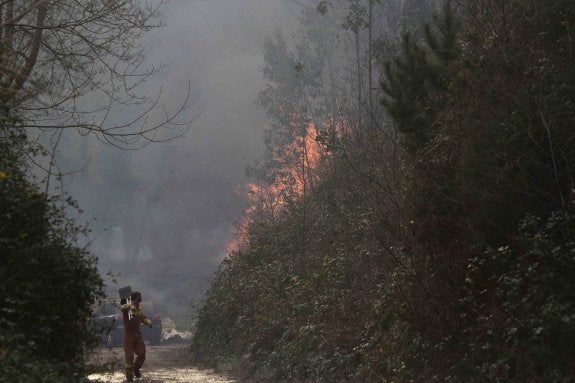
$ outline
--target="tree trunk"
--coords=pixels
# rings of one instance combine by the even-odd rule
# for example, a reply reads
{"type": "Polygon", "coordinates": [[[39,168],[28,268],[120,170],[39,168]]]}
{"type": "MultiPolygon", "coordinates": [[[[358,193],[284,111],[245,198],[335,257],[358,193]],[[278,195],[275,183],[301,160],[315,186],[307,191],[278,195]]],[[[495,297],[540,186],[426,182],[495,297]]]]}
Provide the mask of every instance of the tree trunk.
{"type": "Polygon", "coordinates": [[[31,49],[24,66],[20,72],[18,72],[14,81],[13,90],[20,90],[30,75],[36,63],[40,47],[42,40],[42,36],[44,28],[44,23],[47,11],[47,6],[43,3],[39,3],[37,11],[36,22],[34,34],[31,43],[31,49]]]}

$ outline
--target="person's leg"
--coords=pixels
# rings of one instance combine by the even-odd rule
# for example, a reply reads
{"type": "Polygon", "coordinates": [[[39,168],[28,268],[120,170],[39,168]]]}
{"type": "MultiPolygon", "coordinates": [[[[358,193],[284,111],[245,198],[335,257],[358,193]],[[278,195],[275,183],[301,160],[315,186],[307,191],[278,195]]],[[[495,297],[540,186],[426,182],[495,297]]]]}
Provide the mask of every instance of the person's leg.
{"type": "Polygon", "coordinates": [[[142,338],[140,338],[135,342],[135,346],[134,351],[136,355],[136,359],[134,365],[134,376],[138,378],[142,377],[141,376],[140,369],[142,366],[145,360],[146,356],[146,349],[145,344],[142,338]]]}
{"type": "Polygon", "coordinates": [[[129,383],[133,381],[134,369],[134,341],[128,338],[124,338],[124,343],[125,365],[125,371],[126,379],[129,383]]]}

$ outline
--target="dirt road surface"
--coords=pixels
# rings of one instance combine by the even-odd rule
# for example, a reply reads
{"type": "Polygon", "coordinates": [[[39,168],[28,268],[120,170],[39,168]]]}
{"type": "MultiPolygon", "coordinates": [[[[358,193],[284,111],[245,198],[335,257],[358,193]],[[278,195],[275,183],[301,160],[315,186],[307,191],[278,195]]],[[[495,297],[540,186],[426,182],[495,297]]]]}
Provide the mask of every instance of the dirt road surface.
{"type": "MultiPolygon", "coordinates": [[[[210,370],[201,370],[191,366],[189,352],[186,344],[177,345],[146,346],[147,351],[146,360],[142,369],[142,379],[134,381],[142,383],[230,383],[236,382],[210,370]]],[[[97,371],[88,376],[88,380],[95,383],[121,383],[126,381],[123,371],[124,361],[122,348],[101,347],[89,359],[90,367],[97,371]]]]}

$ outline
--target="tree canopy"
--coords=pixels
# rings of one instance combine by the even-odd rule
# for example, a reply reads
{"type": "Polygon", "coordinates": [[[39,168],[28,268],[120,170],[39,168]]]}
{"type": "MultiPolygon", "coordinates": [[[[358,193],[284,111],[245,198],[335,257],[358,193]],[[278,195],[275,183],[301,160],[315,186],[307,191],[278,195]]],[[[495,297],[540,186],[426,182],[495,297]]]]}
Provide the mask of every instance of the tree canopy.
{"type": "Polygon", "coordinates": [[[36,136],[45,132],[57,134],[55,142],[60,142],[62,129],[75,129],[82,135],[92,134],[106,143],[123,148],[176,137],[188,128],[194,118],[184,111],[189,105],[189,95],[183,95],[181,105],[171,109],[161,103],[161,92],[155,95],[139,94],[138,86],[155,74],[159,68],[144,68],[144,56],[138,41],[142,34],[161,25],[156,14],[164,1],[36,0],[7,0],[0,3],[0,360],[0,382],[84,382],[86,350],[95,345],[97,326],[92,319],[94,307],[103,296],[103,282],[96,266],[96,258],[79,242],[89,229],[78,225],[66,215],[79,208],[73,198],[63,190],[49,187],[50,176],[62,176],[54,170],[55,148],[42,146],[36,136]],[[32,167],[47,157],[49,165],[45,174],[32,167]],[[116,114],[121,107],[130,117],[116,114]]]}
{"type": "Polygon", "coordinates": [[[96,261],[87,251],[74,243],[83,230],[65,217],[62,204],[74,204],[72,200],[63,201],[59,198],[50,198],[30,179],[26,162],[26,155],[38,149],[28,142],[25,135],[18,128],[6,127],[18,122],[4,109],[0,134],[0,341],[0,365],[2,382],[73,382],[82,380],[83,366],[85,348],[95,341],[94,330],[89,326],[93,305],[103,296],[101,278],[96,268],[96,261]]]}
{"type": "Polygon", "coordinates": [[[190,105],[189,94],[183,95],[179,107],[169,108],[163,104],[161,90],[155,94],[142,94],[138,86],[152,77],[160,68],[144,66],[144,55],[138,40],[146,32],[161,25],[158,16],[158,10],[165,0],[151,1],[123,0],[119,1],[80,0],[48,1],[6,0],[0,6],[0,98],[19,110],[23,127],[32,127],[50,131],[65,128],[76,129],[83,134],[94,134],[104,142],[121,147],[129,147],[137,144],[174,138],[182,134],[194,118],[184,112],[190,105]],[[120,106],[131,116],[119,118],[114,112],[120,106]]]}

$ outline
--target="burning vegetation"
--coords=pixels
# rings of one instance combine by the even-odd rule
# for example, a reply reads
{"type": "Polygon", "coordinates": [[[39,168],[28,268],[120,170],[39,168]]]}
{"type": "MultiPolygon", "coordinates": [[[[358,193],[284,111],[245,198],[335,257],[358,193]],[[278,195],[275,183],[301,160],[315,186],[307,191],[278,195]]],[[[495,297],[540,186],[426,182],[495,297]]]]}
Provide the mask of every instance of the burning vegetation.
{"type": "Polygon", "coordinates": [[[256,181],[247,186],[249,202],[238,241],[218,272],[201,311],[192,345],[197,359],[269,382],[347,382],[483,382],[570,381],[575,379],[574,249],[575,217],[573,202],[575,148],[571,130],[574,117],[574,41],[570,27],[575,24],[575,7],[567,0],[546,1],[545,6],[528,0],[497,1],[383,2],[345,0],[302,4],[302,30],[289,43],[279,33],[265,41],[263,74],[270,85],[259,94],[258,103],[274,122],[264,138],[268,149],[260,164],[250,170],[256,181]]]}

